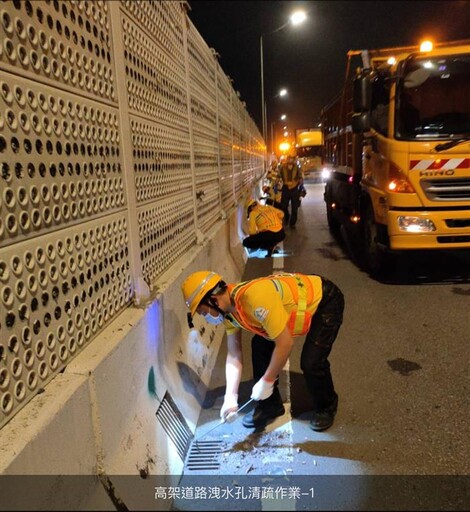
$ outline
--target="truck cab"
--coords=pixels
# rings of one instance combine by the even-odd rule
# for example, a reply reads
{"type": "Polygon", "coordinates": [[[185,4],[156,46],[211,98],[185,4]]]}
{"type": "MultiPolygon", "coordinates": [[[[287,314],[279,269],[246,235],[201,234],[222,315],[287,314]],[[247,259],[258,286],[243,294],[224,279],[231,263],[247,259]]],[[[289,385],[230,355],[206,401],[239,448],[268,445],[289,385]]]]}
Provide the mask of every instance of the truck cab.
{"type": "Polygon", "coordinates": [[[315,182],[322,181],[323,159],[323,135],[321,129],[296,130],[296,146],[295,148],[297,161],[299,162],[304,178],[315,182]]]}
{"type": "Polygon", "coordinates": [[[345,84],[340,95],[322,111],[322,119],[325,141],[325,159],[332,172],[325,189],[328,222],[333,231],[343,225],[353,227],[360,246],[360,257],[370,272],[383,270],[388,252],[427,249],[469,249],[470,243],[470,41],[440,44],[433,48],[401,48],[382,50],[349,52],[348,66],[352,69],[352,58],[359,56],[362,61],[345,84]]]}

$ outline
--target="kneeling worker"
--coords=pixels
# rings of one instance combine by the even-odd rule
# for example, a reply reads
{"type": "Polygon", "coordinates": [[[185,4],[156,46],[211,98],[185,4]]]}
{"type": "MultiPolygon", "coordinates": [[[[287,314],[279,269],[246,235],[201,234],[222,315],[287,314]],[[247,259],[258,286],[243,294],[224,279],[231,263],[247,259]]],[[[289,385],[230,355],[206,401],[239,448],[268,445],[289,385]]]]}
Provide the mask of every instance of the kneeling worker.
{"type": "Polygon", "coordinates": [[[282,221],[284,215],[283,211],[268,205],[262,205],[253,199],[248,199],[245,204],[249,226],[248,224],[248,229],[249,235],[243,241],[243,246],[249,249],[263,249],[267,250],[266,258],[271,256],[276,245],[285,239],[285,233],[282,221]]]}
{"type": "Polygon", "coordinates": [[[296,337],[306,335],[301,354],[301,368],[312,399],[313,415],[309,426],[316,431],[323,431],[332,426],[337,409],[338,397],[334,388],[328,357],[342,323],[344,306],[344,295],[334,283],[320,276],[295,273],[273,275],[235,284],[226,284],[218,273],[207,271],[200,271],[192,274],[183,282],[182,289],[186,304],[192,316],[196,313],[203,315],[206,321],[212,324],[224,323],[227,335],[226,390],[220,415],[223,419],[238,408],[238,390],[242,374],[243,361],[241,339],[241,327],[255,334],[251,341],[254,384],[251,397],[258,402],[254,410],[243,418],[243,426],[250,428],[264,427],[267,422],[285,413],[278,387],[278,378],[289,357],[296,337]]]}

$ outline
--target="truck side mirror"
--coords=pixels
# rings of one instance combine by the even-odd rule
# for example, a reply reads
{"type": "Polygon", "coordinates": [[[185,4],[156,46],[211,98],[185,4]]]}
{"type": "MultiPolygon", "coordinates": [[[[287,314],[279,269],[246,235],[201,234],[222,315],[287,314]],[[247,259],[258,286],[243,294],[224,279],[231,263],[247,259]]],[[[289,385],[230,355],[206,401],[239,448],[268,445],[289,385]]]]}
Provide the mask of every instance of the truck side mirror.
{"type": "Polygon", "coordinates": [[[369,131],[371,127],[370,118],[370,112],[362,112],[360,113],[356,113],[352,115],[351,122],[352,129],[353,133],[363,133],[369,131]]]}
{"type": "Polygon", "coordinates": [[[353,108],[354,112],[358,112],[369,111],[371,104],[371,83],[368,75],[360,74],[356,76],[353,82],[353,108]]]}

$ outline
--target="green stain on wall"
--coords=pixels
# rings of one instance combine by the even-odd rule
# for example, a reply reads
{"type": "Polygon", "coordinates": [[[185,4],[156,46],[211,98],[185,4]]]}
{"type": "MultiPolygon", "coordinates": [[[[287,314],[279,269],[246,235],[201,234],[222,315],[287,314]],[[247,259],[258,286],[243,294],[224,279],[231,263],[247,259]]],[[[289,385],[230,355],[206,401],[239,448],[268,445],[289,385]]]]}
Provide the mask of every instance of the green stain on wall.
{"type": "Polygon", "coordinates": [[[150,395],[158,399],[157,395],[155,373],[152,365],[149,371],[148,378],[148,391],[150,395]]]}

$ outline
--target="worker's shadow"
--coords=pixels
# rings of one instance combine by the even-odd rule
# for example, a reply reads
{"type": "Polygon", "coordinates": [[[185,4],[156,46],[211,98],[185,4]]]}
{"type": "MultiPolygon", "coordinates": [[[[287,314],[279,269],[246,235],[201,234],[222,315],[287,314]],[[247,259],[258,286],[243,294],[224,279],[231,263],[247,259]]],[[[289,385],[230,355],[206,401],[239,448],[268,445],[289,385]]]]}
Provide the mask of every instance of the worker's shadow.
{"type": "MultiPolygon", "coordinates": [[[[292,417],[296,417],[312,410],[311,398],[307,389],[303,375],[301,373],[290,371],[288,375],[283,371],[280,378],[279,387],[283,401],[288,402],[290,397],[292,417]]],[[[178,362],[177,367],[184,390],[194,396],[203,409],[208,409],[214,407],[216,400],[223,397],[225,393],[225,382],[218,386],[212,388],[208,388],[193,369],[183,362],[178,362]]],[[[254,383],[251,378],[250,380],[241,381],[239,389],[239,403],[245,403],[250,397],[254,383]]]]}
{"type": "MultiPolygon", "coordinates": [[[[182,362],[177,362],[178,371],[182,383],[183,389],[194,397],[202,408],[203,409],[209,409],[214,407],[215,403],[219,398],[222,399],[225,393],[225,383],[219,386],[209,388],[202,382],[200,378],[194,370],[186,364],[182,362]]],[[[251,379],[240,383],[239,390],[239,403],[245,403],[249,398],[252,390],[253,382],[251,379]]]]}

